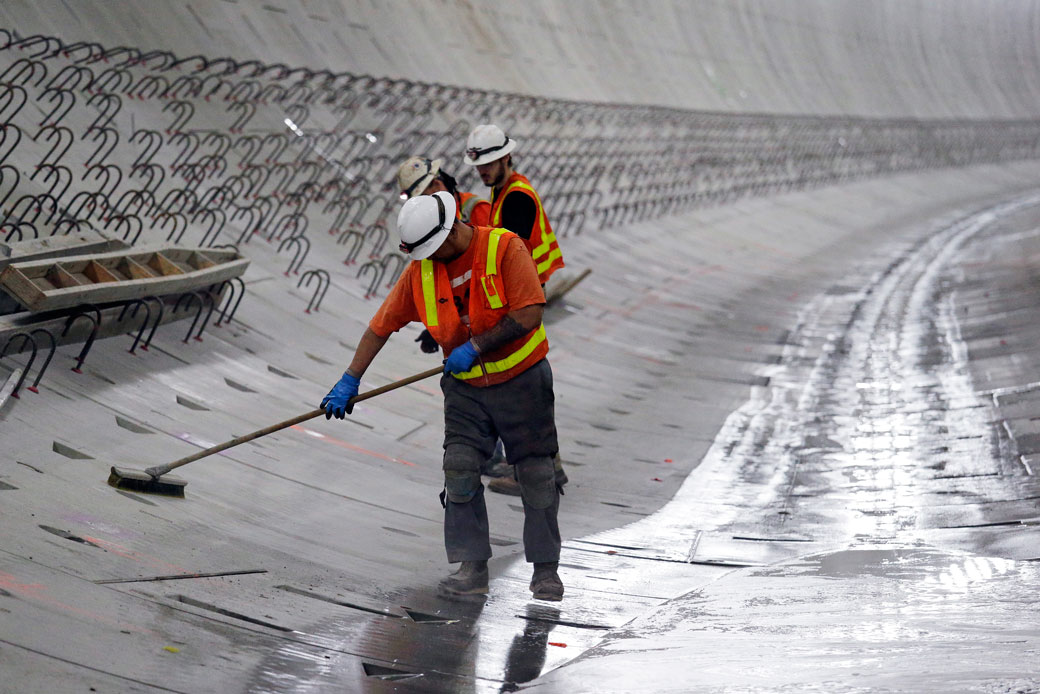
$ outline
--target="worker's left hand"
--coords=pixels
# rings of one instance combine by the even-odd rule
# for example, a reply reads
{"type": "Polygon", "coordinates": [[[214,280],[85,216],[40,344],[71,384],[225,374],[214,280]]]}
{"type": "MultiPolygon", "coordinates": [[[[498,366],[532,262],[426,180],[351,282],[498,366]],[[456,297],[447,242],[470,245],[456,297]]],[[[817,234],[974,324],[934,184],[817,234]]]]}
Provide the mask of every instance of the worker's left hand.
{"type": "Polygon", "coordinates": [[[422,352],[430,354],[435,353],[440,349],[438,344],[431,334],[428,330],[423,330],[415,341],[419,343],[422,352]]]}
{"type": "Polygon", "coordinates": [[[325,410],[327,419],[334,416],[338,419],[343,419],[346,414],[351,414],[353,407],[352,399],[358,395],[360,380],[345,372],[338,382],[321,402],[321,408],[325,410]]]}
{"type": "Polygon", "coordinates": [[[444,373],[462,373],[471,369],[477,358],[477,352],[471,341],[468,341],[463,344],[455,348],[450,354],[445,362],[444,373]]]}

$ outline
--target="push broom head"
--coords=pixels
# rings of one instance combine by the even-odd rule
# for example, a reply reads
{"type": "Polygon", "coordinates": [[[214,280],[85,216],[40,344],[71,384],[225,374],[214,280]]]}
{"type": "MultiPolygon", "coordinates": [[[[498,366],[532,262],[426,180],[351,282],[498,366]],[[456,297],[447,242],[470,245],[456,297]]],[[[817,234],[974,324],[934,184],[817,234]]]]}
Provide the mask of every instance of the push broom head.
{"type": "Polygon", "coordinates": [[[163,495],[183,498],[186,481],[176,478],[164,475],[156,477],[142,471],[123,469],[112,466],[108,480],[108,484],[116,488],[130,491],[163,495]]]}

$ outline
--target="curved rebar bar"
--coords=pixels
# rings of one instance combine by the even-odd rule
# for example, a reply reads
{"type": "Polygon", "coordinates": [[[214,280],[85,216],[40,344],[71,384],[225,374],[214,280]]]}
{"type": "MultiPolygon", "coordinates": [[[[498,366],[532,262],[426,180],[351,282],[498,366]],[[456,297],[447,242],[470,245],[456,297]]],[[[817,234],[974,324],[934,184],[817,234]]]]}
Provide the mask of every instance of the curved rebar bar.
{"type": "Polygon", "coordinates": [[[296,288],[305,287],[310,285],[311,279],[316,278],[318,282],[314,293],[309,301],[305,310],[305,313],[317,312],[321,302],[326,294],[331,283],[331,278],[328,272],[322,269],[311,269],[302,274],[296,288]]]}
{"type": "Polygon", "coordinates": [[[37,355],[37,345],[34,338],[28,333],[20,332],[11,336],[5,344],[3,350],[0,350],[0,360],[6,356],[8,348],[13,343],[16,338],[23,337],[22,351],[24,351],[24,346],[27,344],[31,345],[31,354],[25,366],[19,379],[11,393],[11,397],[19,398],[18,392],[23,384],[37,355]]]}
{"type": "Polygon", "coordinates": [[[360,266],[357,278],[361,279],[366,272],[371,269],[373,277],[364,296],[365,300],[375,296],[383,275],[386,269],[377,260],[371,260],[360,266]]]}
{"type": "Polygon", "coordinates": [[[355,264],[363,246],[365,237],[360,231],[353,229],[349,229],[342,232],[337,239],[337,245],[342,245],[346,243],[349,238],[353,243],[343,263],[349,265],[355,264]]]}
{"type": "Polygon", "coordinates": [[[192,223],[197,223],[199,218],[203,216],[209,220],[207,229],[199,243],[199,246],[206,247],[208,242],[209,246],[213,246],[217,240],[226,223],[226,215],[221,209],[215,208],[202,208],[195,211],[191,219],[192,223]]]}
{"type": "Polygon", "coordinates": [[[60,337],[64,338],[68,333],[73,324],[80,318],[85,318],[91,322],[91,331],[82,349],[76,358],[77,364],[71,370],[76,373],[82,373],[81,368],[93,344],[98,332],[101,320],[100,311],[97,307],[87,304],[80,310],[70,316],[66,322],[60,337]],[[90,310],[95,311],[95,316],[87,315],[90,310]]]}
{"type": "Polygon", "coordinates": [[[181,302],[185,300],[184,309],[187,310],[191,303],[191,298],[194,298],[198,303],[198,310],[183,341],[184,343],[188,343],[192,336],[205,308],[207,301],[209,305],[209,309],[198,330],[194,337],[196,341],[203,341],[201,336],[207,325],[215,309],[215,302],[211,292],[204,290],[198,290],[180,295],[173,309],[174,313],[181,309],[181,302]]]}
{"type": "Polygon", "coordinates": [[[57,341],[54,336],[50,331],[43,328],[36,328],[31,331],[30,335],[35,335],[39,333],[46,335],[50,342],[48,354],[43,364],[39,370],[31,386],[27,388],[30,392],[39,393],[38,386],[43,376],[51,362],[56,352],[57,345],[57,341]]]}
{"type": "Polygon", "coordinates": [[[215,324],[217,326],[231,322],[245,294],[245,282],[239,277],[235,277],[223,282],[216,295],[221,296],[224,284],[230,286],[231,290],[225,303],[221,311],[220,316],[215,324]]]}
{"type": "Polygon", "coordinates": [[[383,269],[384,274],[390,272],[390,277],[390,281],[385,284],[386,288],[391,288],[394,284],[407,265],[408,260],[404,256],[399,253],[393,252],[385,254],[379,262],[383,269]],[[394,269],[391,273],[389,270],[389,264],[394,263],[394,269]]]}
{"type": "Polygon", "coordinates": [[[148,351],[150,345],[158,327],[163,321],[165,309],[165,303],[159,297],[153,296],[147,296],[142,298],[146,302],[155,301],[158,307],[156,318],[148,335],[144,343],[141,347],[142,351],[148,351]]]}
{"type": "Polygon", "coordinates": [[[177,300],[172,311],[175,315],[179,310],[189,310],[193,299],[198,303],[198,309],[186,335],[182,342],[188,343],[204,308],[204,302],[197,292],[189,292],[181,295],[177,300]]]}
{"type": "Polygon", "coordinates": [[[284,274],[288,276],[293,273],[297,273],[310,249],[311,245],[309,240],[303,235],[286,237],[278,246],[278,253],[290,246],[295,246],[296,250],[293,258],[284,274]]]}
{"type": "Polygon", "coordinates": [[[8,132],[14,132],[16,135],[10,148],[0,158],[0,164],[3,164],[19,145],[22,139],[22,131],[17,125],[8,122],[0,125],[0,150],[2,150],[8,139],[8,132]]]}
{"type": "Polygon", "coordinates": [[[9,122],[20,113],[28,101],[28,94],[23,86],[12,84],[0,84],[0,86],[6,91],[0,92],[0,120],[5,124],[9,122]],[[6,114],[9,108],[11,109],[11,114],[6,114]]]}
{"type": "Polygon", "coordinates": [[[133,310],[130,315],[131,319],[135,317],[139,308],[144,308],[145,313],[144,318],[137,332],[137,334],[131,347],[128,351],[131,354],[136,354],[136,349],[151,318],[151,310],[147,302],[142,299],[138,298],[124,304],[123,309],[120,313],[117,320],[121,323],[123,321],[128,309],[132,306],[133,310]]]}

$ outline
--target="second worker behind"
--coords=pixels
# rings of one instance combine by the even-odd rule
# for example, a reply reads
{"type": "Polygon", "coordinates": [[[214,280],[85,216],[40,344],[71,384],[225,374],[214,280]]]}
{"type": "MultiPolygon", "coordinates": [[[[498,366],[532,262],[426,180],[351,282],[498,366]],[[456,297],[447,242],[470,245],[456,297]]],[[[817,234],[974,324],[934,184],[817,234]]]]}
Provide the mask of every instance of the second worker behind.
{"type": "MultiPolygon", "coordinates": [[[[467,140],[465,163],[476,167],[483,183],[491,188],[490,226],[507,229],[521,237],[531,253],[543,288],[553,273],[564,266],[562,254],[539,195],[525,176],[513,169],[512,154],[518,142],[507,136],[499,126],[492,124],[480,124],[472,130],[467,140]]],[[[489,481],[488,488],[493,492],[520,496],[520,485],[514,476],[497,476],[492,472],[493,479],[489,481]]],[[[561,491],[568,479],[558,455],[554,459],[555,480],[561,491]]]]}
{"type": "MultiPolygon", "coordinates": [[[[411,156],[398,168],[397,179],[401,200],[405,201],[420,195],[432,195],[438,192],[447,192],[456,200],[456,218],[465,223],[478,227],[488,226],[492,207],[488,201],[472,193],[458,190],[456,179],[443,170],[443,159],[431,159],[420,156],[411,156]]],[[[424,329],[416,340],[424,353],[437,353],[440,349],[428,330],[424,329]]]]}

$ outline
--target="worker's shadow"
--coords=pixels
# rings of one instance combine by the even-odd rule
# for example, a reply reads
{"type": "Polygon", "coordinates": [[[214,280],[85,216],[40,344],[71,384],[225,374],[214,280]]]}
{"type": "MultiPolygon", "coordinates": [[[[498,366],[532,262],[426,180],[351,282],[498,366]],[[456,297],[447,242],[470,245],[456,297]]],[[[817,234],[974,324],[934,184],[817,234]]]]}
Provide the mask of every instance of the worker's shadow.
{"type": "Polygon", "coordinates": [[[527,604],[523,630],[514,637],[508,651],[503,674],[504,681],[500,692],[514,692],[519,690],[519,685],[531,681],[539,676],[546,661],[549,633],[556,625],[561,614],[558,608],[535,604],[527,604]]]}

